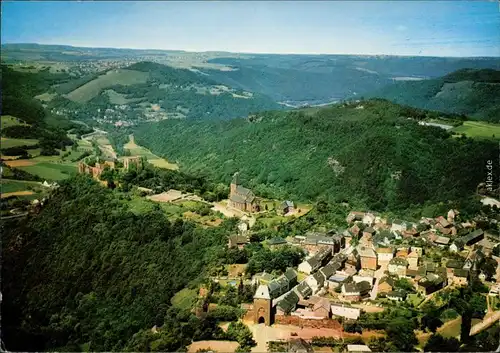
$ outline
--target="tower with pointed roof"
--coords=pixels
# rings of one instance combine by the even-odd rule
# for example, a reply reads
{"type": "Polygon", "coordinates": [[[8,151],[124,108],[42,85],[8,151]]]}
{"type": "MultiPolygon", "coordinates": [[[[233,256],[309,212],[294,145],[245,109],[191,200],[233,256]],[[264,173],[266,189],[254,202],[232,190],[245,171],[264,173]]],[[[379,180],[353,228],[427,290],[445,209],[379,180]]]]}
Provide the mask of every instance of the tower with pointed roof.
{"type": "Polygon", "coordinates": [[[254,303],[253,307],[254,315],[254,323],[263,323],[267,326],[269,326],[273,323],[271,321],[272,315],[272,301],[268,285],[261,284],[257,289],[254,298],[254,303]]]}
{"type": "Polygon", "coordinates": [[[236,192],[236,190],[239,183],[239,172],[235,172],[233,176],[232,182],[231,182],[230,186],[230,190],[231,194],[237,193],[236,192]]]}

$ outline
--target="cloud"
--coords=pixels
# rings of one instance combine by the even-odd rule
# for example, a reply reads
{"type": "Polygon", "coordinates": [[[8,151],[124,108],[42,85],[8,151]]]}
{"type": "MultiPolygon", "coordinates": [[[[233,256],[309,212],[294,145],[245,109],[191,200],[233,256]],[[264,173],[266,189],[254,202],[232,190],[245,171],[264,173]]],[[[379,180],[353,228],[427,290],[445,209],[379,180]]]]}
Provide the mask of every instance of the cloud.
{"type": "Polygon", "coordinates": [[[400,25],[396,27],[396,30],[399,31],[406,31],[408,28],[407,27],[403,25],[400,25]]]}

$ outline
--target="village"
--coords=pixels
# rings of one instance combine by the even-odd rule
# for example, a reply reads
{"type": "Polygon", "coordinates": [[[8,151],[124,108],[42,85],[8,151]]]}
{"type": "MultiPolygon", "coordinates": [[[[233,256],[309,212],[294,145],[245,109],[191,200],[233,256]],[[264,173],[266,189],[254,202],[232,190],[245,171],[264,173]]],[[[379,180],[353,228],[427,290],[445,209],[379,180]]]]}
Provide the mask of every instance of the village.
{"type": "MultiPolygon", "coordinates": [[[[440,298],[441,293],[470,285],[472,280],[479,280],[487,289],[486,298],[487,308],[481,319],[475,319],[469,335],[475,335],[500,320],[500,258],[498,252],[500,238],[485,226],[489,219],[462,220],[459,210],[451,209],[445,215],[434,218],[422,218],[417,222],[389,218],[375,212],[350,211],[345,221],[347,227],[327,230],[309,230],[300,235],[278,236],[259,241],[264,248],[275,251],[288,247],[301,250],[306,256],[296,267],[290,267],[283,271],[260,272],[250,275],[245,272],[246,264],[228,265],[234,270],[211,276],[209,280],[223,288],[249,286],[253,289],[253,302],[241,303],[242,316],[240,320],[251,329],[255,343],[254,352],[270,351],[280,346],[290,351],[311,352],[320,337],[346,341],[345,351],[354,352],[371,351],[368,340],[383,336],[380,330],[363,328],[363,316],[369,314],[384,313],[388,308],[409,306],[418,309],[426,303],[443,302],[440,298]],[[348,329],[357,325],[361,328],[352,330],[348,329]]],[[[142,187],[136,187],[149,202],[176,203],[188,200],[210,204],[213,210],[220,212],[227,218],[238,217],[237,233],[228,234],[227,249],[243,250],[253,242],[252,237],[256,220],[267,214],[268,200],[256,196],[252,190],[243,186],[239,173],[235,173],[230,184],[228,199],[209,203],[196,195],[183,193],[173,189],[157,194],[155,190],[142,187]]],[[[78,162],[78,172],[90,176],[105,186],[110,187],[105,171],[127,171],[140,168],[147,163],[147,159],[140,156],[113,158],[108,157],[88,157],[78,162]]],[[[277,202],[275,211],[284,219],[297,219],[310,211],[290,200],[277,202]]],[[[188,351],[213,350],[223,344],[219,351],[236,351],[235,342],[201,341],[192,344],[188,351]]],[[[206,304],[208,289],[201,285],[196,303],[206,303],[201,307],[196,305],[191,309],[199,316],[207,315],[217,304],[206,304]]],[[[154,332],[162,328],[153,328],[154,332]]]]}
{"type": "MultiPolygon", "coordinates": [[[[360,336],[345,330],[346,325],[355,325],[362,315],[368,313],[382,313],[386,308],[404,306],[420,308],[425,304],[441,302],[441,306],[446,305],[439,295],[470,285],[473,280],[481,282],[487,289],[486,297],[487,309],[470,329],[470,336],[475,335],[500,320],[500,307],[498,299],[500,288],[500,258],[498,252],[500,237],[480,227],[489,220],[462,220],[458,210],[450,209],[446,215],[433,218],[421,218],[419,222],[412,222],[396,219],[391,220],[374,212],[349,212],[346,221],[348,229],[333,229],[325,232],[309,231],[302,235],[266,239],[262,244],[273,251],[288,246],[302,249],[306,255],[306,259],[295,268],[289,268],[280,275],[273,273],[257,273],[250,277],[244,273],[244,266],[240,266],[240,273],[212,279],[234,286],[250,283],[255,289],[253,304],[240,304],[246,312],[243,320],[251,329],[257,343],[254,352],[268,351],[273,344],[286,342],[292,351],[312,351],[311,344],[320,337],[350,338],[352,342],[359,343],[360,336]]],[[[239,185],[237,173],[231,185],[230,206],[249,212],[258,212],[259,208],[251,191],[239,185]]],[[[228,240],[228,248],[244,249],[250,242],[252,231],[247,222],[241,220],[238,234],[231,235],[228,240]]],[[[367,344],[346,344],[347,352],[371,351],[367,344]]],[[[283,206],[293,208],[293,201],[284,201],[283,206]]],[[[378,337],[374,330],[373,337],[378,337]]]]}

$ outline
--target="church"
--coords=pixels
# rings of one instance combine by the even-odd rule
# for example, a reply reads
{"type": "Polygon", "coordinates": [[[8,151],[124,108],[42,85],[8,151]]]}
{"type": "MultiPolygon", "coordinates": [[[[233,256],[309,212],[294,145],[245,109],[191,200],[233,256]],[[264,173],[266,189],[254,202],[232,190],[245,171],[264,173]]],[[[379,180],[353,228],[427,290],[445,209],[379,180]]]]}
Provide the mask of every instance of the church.
{"type": "Polygon", "coordinates": [[[257,199],[254,194],[251,190],[239,185],[239,174],[237,171],[233,176],[232,181],[230,185],[229,206],[246,212],[256,212],[260,211],[260,207],[257,199]]]}

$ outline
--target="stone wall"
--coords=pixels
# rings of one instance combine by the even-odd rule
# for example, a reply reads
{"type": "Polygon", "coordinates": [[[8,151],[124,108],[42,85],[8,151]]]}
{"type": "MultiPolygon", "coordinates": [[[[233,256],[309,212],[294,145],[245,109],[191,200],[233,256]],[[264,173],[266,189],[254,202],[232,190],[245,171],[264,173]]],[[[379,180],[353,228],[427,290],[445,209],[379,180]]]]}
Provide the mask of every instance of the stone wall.
{"type": "Polygon", "coordinates": [[[315,319],[314,320],[299,318],[301,317],[286,315],[276,315],[274,323],[277,324],[288,325],[292,325],[301,327],[318,328],[327,328],[341,330],[342,326],[337,320],[329,319],[323,319],[319,320],[315,319]]]}

